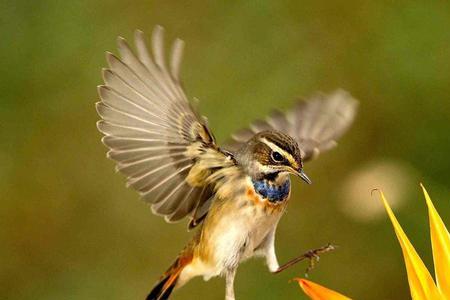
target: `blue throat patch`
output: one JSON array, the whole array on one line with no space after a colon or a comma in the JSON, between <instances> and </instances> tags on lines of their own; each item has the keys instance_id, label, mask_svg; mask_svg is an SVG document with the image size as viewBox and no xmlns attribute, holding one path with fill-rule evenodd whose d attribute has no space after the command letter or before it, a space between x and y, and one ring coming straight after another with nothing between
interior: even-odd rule
<instances>
[{"instance_id":1,"label":"blue throat patch","mask_svg":"<svg viewBox=\"0 0 450 300\"><path fill-rule=\"evenodd\" d=\"M266 198L271 202L279 202L285 200L289 194L290 190L290 180L288 179L281 185L276 185L270 181L264 180L260 180L258 181L252 180L253 185L255 190L261 197Z\"/></svg>"}]
</instances>

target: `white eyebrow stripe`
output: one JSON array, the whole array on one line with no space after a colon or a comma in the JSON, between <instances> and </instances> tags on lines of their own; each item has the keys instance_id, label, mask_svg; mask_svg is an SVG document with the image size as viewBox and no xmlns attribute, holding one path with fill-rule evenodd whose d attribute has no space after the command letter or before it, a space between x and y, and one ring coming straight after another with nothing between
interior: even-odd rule
<instances>
[{"instance_id":1,"label":"white eyebrow stripe","mask_svg":"<svg viewBox=\"0 0 450 300\"><path fill-rule=\"evenodd\" d=\"M280 153L291 162L291 164L297 163L296 162L296 161L292 155L288 152L281 148L275 144L269 141L265 138L260 138L260 141L264 143L272 149L272 151L275 151Z\"/></svg>"}]
</instances>

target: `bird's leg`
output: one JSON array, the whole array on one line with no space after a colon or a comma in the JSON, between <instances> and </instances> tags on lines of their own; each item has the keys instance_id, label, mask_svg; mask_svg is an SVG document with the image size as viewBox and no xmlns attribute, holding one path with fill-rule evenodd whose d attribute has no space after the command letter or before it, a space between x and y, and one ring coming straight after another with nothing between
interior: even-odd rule
<instances>
[{"instance_id":1,"label":"bird's leg","mask_svg":"<svg viewBox=\"0 0 450 300\"><path fill-rule=\"evenodd\" d=\"M226 291L225 300L235 300L234 289L234 280L236 272L236 268L232 268L234 269L229 269L226 273Z\"/></svg>"},{"instance_id":2,"label":"bird's leg","mask_svg":"<svg viewBox=\"0 0 450 300\"><path fill-rule=\"evenodd\" d=\"M278 268L277 270L273 271L274 275L281 272L292 266L297 263L306 259L309 259L309 264L305 274L306 278L308 276L308 272L312 270L317 262L318 262L321 254L337 249L335 248L337 247L331 244L327 245L316 249L310 250L300 256L293 259Z\"/></svg>"}]
</instances>

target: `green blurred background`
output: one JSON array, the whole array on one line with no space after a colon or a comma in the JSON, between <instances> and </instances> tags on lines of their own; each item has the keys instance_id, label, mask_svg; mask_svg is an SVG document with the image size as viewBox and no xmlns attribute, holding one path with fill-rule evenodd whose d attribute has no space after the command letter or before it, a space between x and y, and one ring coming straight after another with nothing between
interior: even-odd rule
<instances>
[{"instance_id":1,"label":"green blurred background","mask_svg":"<svg viewBox=\"0 0 450 300\"><path fill-rule=\"evenodd\" d=\"M96 85L101 84L100 69L105 66L104 51L115 51L115 39L119 34L130 40L136 27L150 33L155 24L164 25L169 40L179 36L187 42L182 74L189 96L200 98L200 111L206 115L218 139L223 142L230 133L275 108L286 109L299 97L306 97L319 90L329 92L342 86L360 100L360 112L354 125L335 150L306 165L306 171L315 183L309 186L296 182L288 213L282 218L277 235L277 252L281 263L311 248L331 242L340 245L339 250L323 256L320 264L310 275L311 279L358 299L409 299L409 292L401 252L390 224L377 197L370 197L370 189L382 187L405 229L428 266L432 267L426 208L418 183L424 182L444 220L450 225L450 102L450 5L448 1L304 1L252 1L221 4L203 1L90 1L8 1L0 3L0 116L1 120L0 175L0 299L142 299L192 234L186 231L186 222L170 225L152 214L134 191L125 188L123 178L114 172L113 163L107 160L95 124ZM304 275L305 263L276 276L269 274L262 260L255 259L240 266L235 290L239 299L306 299L291 278ZM224 299L223 279L212 279L208 284L197 278L173 295L173 299Z\"/></svg>"}]
</instances>

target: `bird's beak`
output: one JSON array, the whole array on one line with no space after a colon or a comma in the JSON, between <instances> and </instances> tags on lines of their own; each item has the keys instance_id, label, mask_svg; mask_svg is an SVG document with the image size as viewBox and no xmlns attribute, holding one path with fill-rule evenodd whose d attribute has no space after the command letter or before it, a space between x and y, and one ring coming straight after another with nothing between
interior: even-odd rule
<instances>
[{"instance_id":1,"label":"bird's beak","mask_svg":"<svg viewBox=\"0 0 450 300\"><path fill-rule=\"evenodd\" d=\"M302 169L301 169L299 170L295 173L298 177L299 177L305 182L308 184L312 184L312 182L308 176L306 175Z\"/></svg>"}]
</instances>

